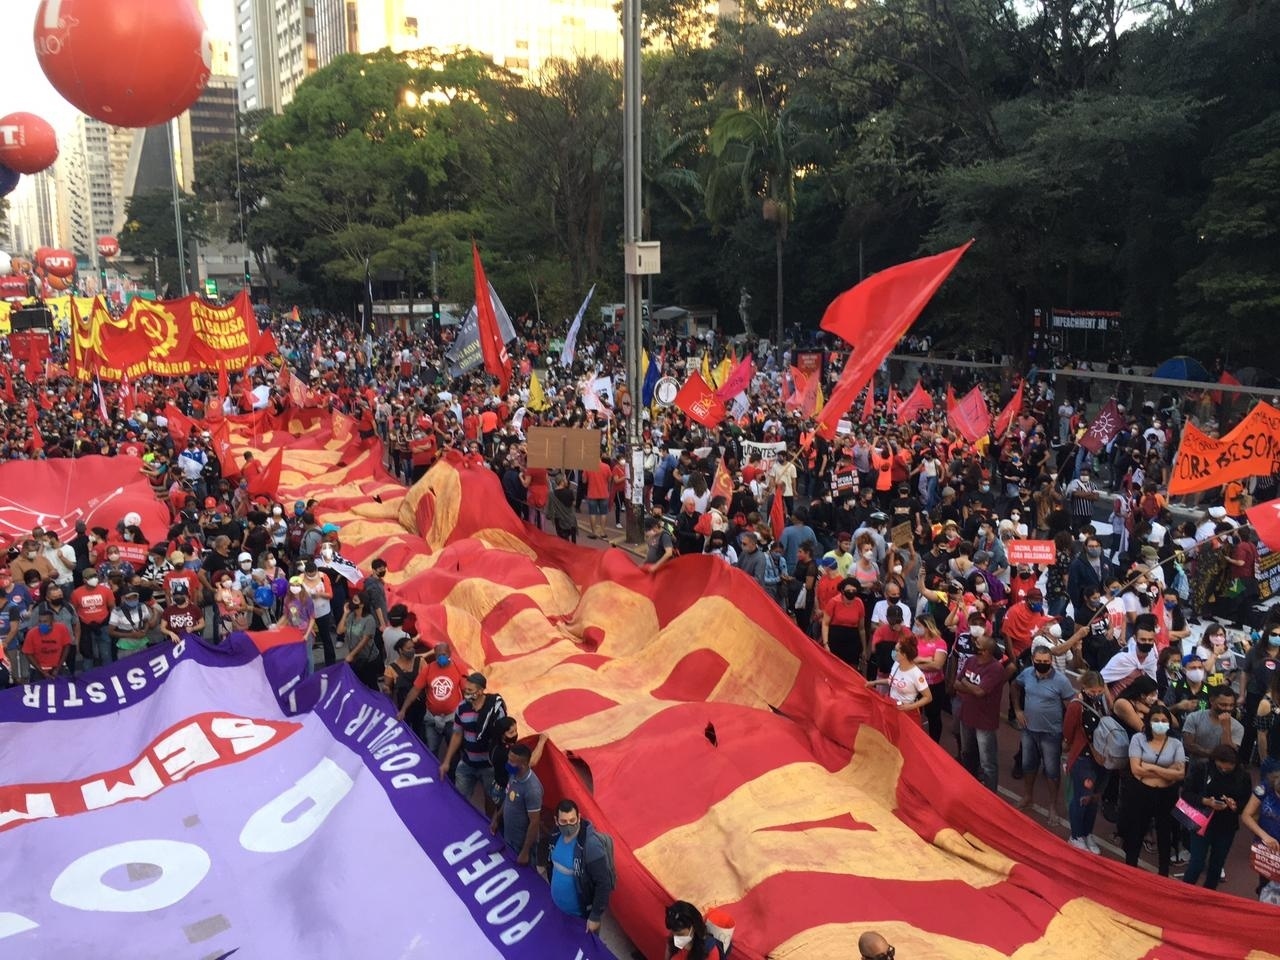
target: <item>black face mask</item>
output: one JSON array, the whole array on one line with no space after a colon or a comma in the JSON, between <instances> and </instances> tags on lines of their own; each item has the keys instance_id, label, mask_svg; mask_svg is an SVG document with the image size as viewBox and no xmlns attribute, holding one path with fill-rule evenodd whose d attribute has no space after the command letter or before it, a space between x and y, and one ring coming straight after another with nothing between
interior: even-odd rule
<instances>
[{"instance_id":1,"label":"black face mask","mask_svg":"<svg viewBox=\"0 0 1280 960\"><path fill-rule=\"evenodd\" d=\"M1053 668L1052 663L1035 663L1033 665L1036 672L1043 675L1049 673Z\"/></svg>"},{"instance_id":2,"label":"black face mask","mask_svg":"<svg viewBox=\"0 0 1280 960\"><path fill-rule=\"evenodd\" d=\"M842 592L846 599L851 599L855 598L857 594L856 591L850 590L846 590Z\"/></svg>"},{"instance_id":3,"label":"black face mask","mask_svg":"<svg viewBox=\"0 0 1280 960\"><path fill-rule=\"evenodd\" d=\"M1154 645L1153 643L1137 643L1136 648L1138 652L1144 655L1149 653L1153 649Z\"/></svg>"}]
</instances>

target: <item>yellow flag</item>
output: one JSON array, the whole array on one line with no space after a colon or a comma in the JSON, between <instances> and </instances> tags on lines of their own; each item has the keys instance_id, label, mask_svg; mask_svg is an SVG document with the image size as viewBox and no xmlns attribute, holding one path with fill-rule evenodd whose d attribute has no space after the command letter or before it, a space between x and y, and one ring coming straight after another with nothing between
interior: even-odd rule
<instances>
[{"instance_id":1,"label":"yellow flag","mask_svg":"<svg viewBox=\"0 0 1280 960\"><path fill-rule=\"evenodd\" d=\"M816 416L817 412L822 410L825 403L822 389L819 382L816 392L815 409L811 415ZM815 372L813 375L818 376L819 374Z\"/></svg>"},{"instance_id":2,"label":"yellow flag","mask_svg":"<svg viewBox=\"0 0 1280 960\"><path fill-rule=\"evenodd\" d=\"M709 354L705 351L702 355L701 368L700 372L704 381L709 384L713 384L713 376L709 360Z\"/></svg>"},{"instance_id":3,"label":"yellow flag","mask_svg":"<svg viewBox=\"0 0 1280 960\"><path fill-rule=\"evenodd\" d=\"M723 386L727 381L733 369L733 364L727 357L721 361L716 369L715 374L717 388Z\"/></svg>"},{"instance_id":4,"label":"yellow flag","mask_svg":"<svg viewBox=\"0 0 1280 960\"><path fill-rule=\"evenodd\" d=\"M542 387L536 375L536 371L531 371L529 387L529 396L527 404L527 408L535 412L541 412L549 407Z\"/></svg>"}]
</instances>

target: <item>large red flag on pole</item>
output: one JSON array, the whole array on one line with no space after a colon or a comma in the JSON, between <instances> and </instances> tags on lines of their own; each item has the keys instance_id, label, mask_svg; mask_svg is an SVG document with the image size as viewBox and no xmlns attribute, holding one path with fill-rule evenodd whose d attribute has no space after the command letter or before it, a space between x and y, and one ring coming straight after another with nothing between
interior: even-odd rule
<instances>
[{"instance_id":1,"label":"large red flag on pole","mask_svg":"<svg viewBox=\"0 0 1280 960\"><path fill-rule=\"evenodd\" d=\"M719 399L700 373L694 372L677 393L674 403L686 416L708 428L715 428L724 420L727 412L724 402Z\"/></svg>"},{"instance_id":2,"label":"large red flag on pole","mask_svg":"<svg viewBox=\"0 0 1280 960\"><path fill-rule=\"evenodd\" d=\"M1124 415L1120 410L1115 398L1111 398L1100 410L1086 433L1079 441L1079 446L1096 455L1116 437L1124 425Z\"/></svg>"},{"instance_id":3,"label":"large red flag on pole","mask_svg":"<svg viewBox=\"0 0 1280 960\"><path fill-rule=\"evenodd\" d=\"M1019 383L1014 395L996 419L994 433L997 439L1003 438L1011 427L1016 416L1020 413L1023 403L1025 381Z\"/></svg>"},{"instance_id":4,"label":"large red flag on pole","mask_svg":"<svg viewBox=\"0 0 1280 960\"><path fill-rule=\"evenodd\" d=\"M771 531L775 540L781 537L786 525L786 512L781 490L781 487L775 487L769 514Z\"/></svg>"},{"instance_id":5,"label":"large red flag on pole","mask_svg":"<svg viewBox=\"0 0 1280 960\"><path fill-rule=\"evenodd\" d=\"M716 394L719 399L729 401L747 390L750 386L755 373L754 363L752 355L748 353L733 369L722 385L717 389Z\"/></svg>"},{"instance_id":6,"label":"large red flag on pole","mask_svg":"<svg viewBox=\"0 0 1280 960\"><path fill-rule=\"evenodd\" d=\"M861 415L861 422L866 423L872 421L874 417L874 381L868 385L865 395L863 409Z\"/></svg>"},{"instance_id":7,"label":"large red flag on pole","mask_svg":"<svg viewBox=\"0 0 1280 960\"><path fill-rule=\"evenodd\" d=\"M924 389L919 379L912 392L901 402L896 411L896 416L899 422L904 424L912 422L920 412L933 407L933 399Z\"/></svg>"},{"instance_id":8,"label":"large red flag on pole","mask_svg":"<svg viewBox=\"0 0 1280 960\"><path fill-rule=\"evenodd\" d=\"M837 385L818 417L818 432L827 439L834 437L837 424L887 355L914 321L973 241L945 252L895 266L869 277L835 299L828 308L821 323L822 329L835 333L855 347Z\"/></svg>"},{"instance_id":9,"label":"large red flag on pole","mask_svg":"<svg viewBox=\"0 0 1280 960\"><path fill-rule=\"evenodd\" d=\"M947 412L948 420L954 429L970 443L975 442L989 431L991 424L991 418L980 386L975 386L959 401L955 403L953 391L948 386L948 407Z\"/></svg>"},{"instance_id":10,"label":"large red flag on pole","mask_svg":"<svg viewBox=\"0 0 1280 960\"><path fill-rule=\"evenodd\" d=\"M489 291L489 287L477 246L473 240L473 261L476 305L479 338L486 371L499 380L499 394L506 396L512 372L512 365L498 323Z\"/></svg>"}]
</instances>

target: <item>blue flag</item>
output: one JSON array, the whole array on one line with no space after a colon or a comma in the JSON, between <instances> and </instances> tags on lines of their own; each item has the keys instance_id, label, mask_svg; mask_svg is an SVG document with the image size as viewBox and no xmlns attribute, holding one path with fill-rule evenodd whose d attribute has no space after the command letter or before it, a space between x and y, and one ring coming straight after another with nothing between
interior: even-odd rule
<instances>
[{"instance_id":1,"label":"blue flag","mask_svg":"<svg viewBox=\"0 0 1280 960\"><path fill-rule=\"evenodd\" d=\"M648 407L652 402L656 383L660 378L661 372L654 355L649 355L648 364L642 387L642 405Z\"/></svg>"}]
</instances>

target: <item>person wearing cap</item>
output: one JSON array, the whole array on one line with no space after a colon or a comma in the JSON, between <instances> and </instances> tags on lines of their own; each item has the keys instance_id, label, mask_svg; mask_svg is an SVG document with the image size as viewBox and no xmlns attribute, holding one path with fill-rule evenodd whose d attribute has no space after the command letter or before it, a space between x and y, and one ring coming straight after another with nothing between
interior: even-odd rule
<instances>
[{"instance_id":1,"label":"person wearing cap","mask_svg":"<svg viewBox=\"0 0 1280 960\"><path fill-rule=\"evenodd\" d=\"M108 631L108 621L116 603L115 596L109 587L102 583L95 568L90 567L85 570L82 584L71 592L70 600L79 622L81 648L92 661L94 666L102 666L115 660L115 649Z\"/></svg>"},{"instance_id":2,"label":"person wearing cap","mask_svg":"<svg viewBox=\"0 0 1280 960\"><path fill-rule=\"evenodd\" d=\"M202 609L192 602L185 583L178 581L173 586L170 593L170 601L161 614L160 621L161 632L172 642L177 643L182 640L184 634L200 636L204 633L205 623Z\"/></svg>"},{"instance_id":3,"label":"person wearing cap","mask_svg":"<svg viewBox=\"0 0 1280 960\"><path fill-rule=\"evenodd\" d=\"M1235 749L1225 743L1216 745L1205 757L1192 759L1181 787L1181 800L1209 822L1202 829L1189 829L1189 855L1182 881L1194 886L1204 873L1206 888L1216 889L1224 874L1224 866L1240 824L1239 814L1247 807L1252 791L1251 777L1239 762Z\"/></svg>"},{"instance_id":4,"label":"person wearing cap","mask_svg":"<svg viewBox=\"0 0 1280 960\"><path fill-rule=\"evenodd\" d=\"M1052 644L1045 638L1037 637L1032 646L1031 664L1019 673L1011 687L1017 724L1021 734L1021 755L1023 770L1023 797L1020 807L1028 810L1034 802L1035 787L1040 769L1049 783L1051 820L1057 815L1065 707L1077 694L1069 679L1054 667Z\"/></svg>"},{"instance_id":5,"label":"person wearing cap","mask_svg":"<svg viewBox=\"0 0 1280 960\"><path fill-rule=\"evenodd\" d=\"M481 786L481 807L493 791L494 775L490 759L490 752L495 734L497 721L507 715L505 702L500 694L487 691L487 678L481 672L473 672L466 677L462 686L462 699L454 714L452 735L439 768L441 779L447 776L456 757L458 762L454 778L455 785L464 798L475 804L475 788Z\"/></svg>"},{"instance_id":6,"label":"person wearing cap","mask_svg":"<svg viewBox=\"0 0 1280 960\"><path fill-rule=\"evenodd\" d=\"M243 591L252 588L253 582L252 573L254 564L252 554L246 551L242 551L237 556L237 565L233 575L236 590Z\"/></svg>"},{"instance_id":7,"label":"person wearing cap","mask_svg":"<svg viewBox=\"0 0 1280 960\"><path fill-rule=\"evenodd\" d=\"M1217 532L1219 524L1227 520L1227 513L1224 507L1220 506L1209 507L1195 531L1195 540L1199 543L1210 539Z\"/></svg>"},{"instance_id":8,"label":"person wearing cap","mask_svg":"<svg viewBox=\"0 0 1280 960\"><path fill-rule=\"evenodd\" d=\"M837 568L842 577L850 576L856 558L849 550L853 535L847 531L841 531L836 538L836 545L834 549L824 554L824 559L828 558L835 559Z\"/></svg>"},{"instance_id":9,"label":"person wearing cap","mask_svg":"<svg viewBox=\"0 0 1280 960\"><path fill-rule=\"evenodd\" d=\"M118 652L118 658L147 647L150 632L156 625L158 618L150 606L142 603L139 591L136 587L126 585L122 587L119 596L119 602L112 611L108 620L108 632Z\"/></svg>"}]
</instances>

